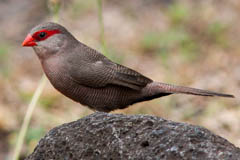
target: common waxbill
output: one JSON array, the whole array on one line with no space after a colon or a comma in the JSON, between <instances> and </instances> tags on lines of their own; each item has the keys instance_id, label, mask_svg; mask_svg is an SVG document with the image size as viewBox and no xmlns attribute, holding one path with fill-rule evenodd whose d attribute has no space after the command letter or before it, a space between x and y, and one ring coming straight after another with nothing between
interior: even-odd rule
<instances>
[{"instance_id":1,"label":"common waxbill","mask_svg":"<svg viewBox=\"0 0 240 160\"><path fill-rule=\"evenodd\" d=\"M89 107L94 110L108 112L117 109L122 109L127 107L132 104L176 93L191 94L191 95L208 96L235 97L232 95L219 93L187 87L179 86L156 82L133 70L119 64L113 62L97 51L80 42L69 32L62 26L58 24L50 22L47 22L39 25L33 28L22 43L22 46L28 46L32 47L40 60L44 71L53 86L63 94L73 100Z\"/></svg>"}]
</instances>

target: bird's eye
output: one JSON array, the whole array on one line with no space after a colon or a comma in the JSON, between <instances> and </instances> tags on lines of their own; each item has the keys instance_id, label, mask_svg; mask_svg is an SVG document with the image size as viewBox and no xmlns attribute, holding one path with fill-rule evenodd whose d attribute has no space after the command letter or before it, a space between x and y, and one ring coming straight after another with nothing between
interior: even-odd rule
<instances>
[{"instance_id":1,"label":"bird's eye","mask_svg":"<svg viewBox=\"0 0 240 160\"><path fill-rule=\"evenodd\" d=\"M46 36L46 32L40 32L39 35L40 38L44 38Z\"/></svg>"}]
</instances>

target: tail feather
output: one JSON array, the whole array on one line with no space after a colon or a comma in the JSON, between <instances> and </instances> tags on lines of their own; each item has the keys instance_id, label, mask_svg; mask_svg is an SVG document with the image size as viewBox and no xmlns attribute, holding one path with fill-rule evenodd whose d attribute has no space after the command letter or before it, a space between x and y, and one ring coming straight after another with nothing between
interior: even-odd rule
<instances>
[{"instance_id":1,"label":"tail feather","mask_svg":"<svg viewBox=\"0 0 240 160\"><path fill-rule=\"evenodd\" d=\"M234 95L227 94L214 92L200 89L193 88L180 86L177 86L169 84L161 83L159 81L158 85L161 89L162 87L162 92L167 93L178 93L187 94L203 96L218 96L223 97L234 98Z\"/></svg>"}]
</instances>

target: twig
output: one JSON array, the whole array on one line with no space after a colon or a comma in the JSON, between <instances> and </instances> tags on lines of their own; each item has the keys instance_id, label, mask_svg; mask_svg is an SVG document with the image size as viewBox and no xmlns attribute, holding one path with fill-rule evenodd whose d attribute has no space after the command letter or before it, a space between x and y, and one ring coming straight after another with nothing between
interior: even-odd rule
<instances>
[{"instance_id":1,"label":"twig","mask_svg":"<svg viewBox=\"0 0 240 160\"><path fill-rule=\"evenodd\" d=\"M104 33L104 26L102 12L102 0L97 0L98 6L98 17L100 29L100 39L103 51L103 52L106 56L108 53L105 40Z\"/></svg>"},{"instance_id":2,"label":"twig","mask_svg":"<svg viewBox=\"0 0 240 160\"><path fill-rule=\"evenodd\" d=\"M13 156L13 160L18 160L21 150L26 134L28 128L32 115L33 112L37 102L43 90L47 80L45 75L43 75L35 92L34 93L34 94L29 105L28 106L27 112L24 118L23 124L22 124L21 128L17 141L15 149Z\"/></svg>"}]
</instances>

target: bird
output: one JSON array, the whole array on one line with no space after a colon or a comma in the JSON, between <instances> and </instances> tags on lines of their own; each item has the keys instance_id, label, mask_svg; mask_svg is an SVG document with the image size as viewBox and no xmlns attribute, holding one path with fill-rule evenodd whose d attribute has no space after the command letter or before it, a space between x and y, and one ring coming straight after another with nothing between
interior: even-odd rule
<instances>
[{"instance_id":1,"label":"bird","mask_svg":"<svg viewBox=\"0 0 240 160\"><path fill-rule=\"evenodd\" d=\"M119 64L115 63L96 50L91 48L77 40L66 28L59 24L52 22L44 22L31 29L22 44L25 47L32 47L40 61L44 72L52 85L57 90L67 97L95 111L106 112L110 112L117 109L124 109L136 103L146 101L173 94L185 94L203 96L212 96L229 97L234 98L234 95L220 93L199 89L175 85L155 81L134 70Z\"/></svg>"}]
</instances>

